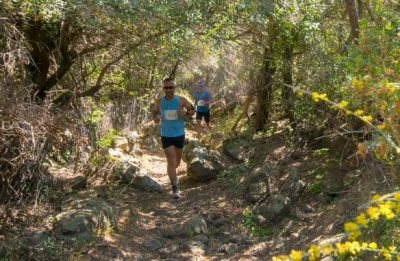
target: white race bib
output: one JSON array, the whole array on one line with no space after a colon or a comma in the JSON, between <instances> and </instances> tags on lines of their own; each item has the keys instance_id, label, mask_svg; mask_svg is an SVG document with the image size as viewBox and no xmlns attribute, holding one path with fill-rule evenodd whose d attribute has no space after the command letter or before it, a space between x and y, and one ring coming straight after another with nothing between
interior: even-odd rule
<instances>
[{"instance_id":1,"label":"white race bib","mask_svg":"<svg viewBox=\"0 0 400 261\"><path fill-rule=\"evenodd\" d=\"M204 106L204 101L203 100L199 100L197 104L197 106Z\"/></svg>"},{"instance_id":2,"label":"white race bib","mask_svg":"<svg viewBox=\"0 0 400 261\"><path fill-rule=\"evenodd\" d=\"M177 120L178 118L177 110L164 110L164 115L166 120Z\"/></svg>"}]
</instances>

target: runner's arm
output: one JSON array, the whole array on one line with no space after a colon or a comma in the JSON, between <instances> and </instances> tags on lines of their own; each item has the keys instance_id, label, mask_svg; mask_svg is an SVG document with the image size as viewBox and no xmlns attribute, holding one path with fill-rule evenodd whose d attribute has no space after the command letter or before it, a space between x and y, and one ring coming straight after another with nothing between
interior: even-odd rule
<instances>
[{"instance_id":1,"label":"runner's arm","mask_svg":"<svg viewBox=\"0 0 400 261\"><path fill-rule=\"evenodd\" d=\"M194 107L192 103L190 103L187 99L182 97L182 107L186 109L185 114L185 115L189 116L193 116L195 113Z\"/></svg>"},{"instance_id":2,"label":"runner's arm","mask_svg":"<svg viewBox=\"0 0 400 261\"><path fill-rule=\"evenodd\" d=\"M159 123L160 121L160 116L159 118L160 112L160 104L161 100L159 99L158 98L155 102L154 108L152 112L152 116L153 120L155 123Z\"/></svg>"}]
</instances>

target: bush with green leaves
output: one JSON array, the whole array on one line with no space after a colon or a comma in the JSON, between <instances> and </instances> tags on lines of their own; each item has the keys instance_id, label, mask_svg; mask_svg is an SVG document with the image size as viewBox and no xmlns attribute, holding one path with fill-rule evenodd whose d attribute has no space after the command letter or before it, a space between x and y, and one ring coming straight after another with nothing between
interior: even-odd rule
<instances>
[{"instance_id":1,"label":"bush with green leaves","mask_svg":"<svg viewBox=\"0 0 400 261\"><path fill-rule=\"evenodd\" d=\"M251 236L258 238L260 238L266 236L271 233L271 228L267 227L261 227L256 225L254 221L254 214L252 208L253 207L247 207L243 212L244 217L243 221L243 225L249 229L250 231Z\"/></svg>"},{"instance_id":2,"label":"bush with green leaves","mask_svg":"<svg viewBox=\"0 0 400 261\"><path fill-rule=\"evenodd\" d=\"M110 148L112 147L116 137L120 135L120 134L117 130L113 129L110 129L104 136L99 139L98 138L97 144L101 146L106 148Z\"/></svg>"},{"instance_id":3,"label":"bush with green leaves","mask_svg":"<svg viewBox=\"0 0 400 261\"><path fill-rule=\"evenodd\" d=\"M370 202L366 205L365 210L358 215L353 221L346 222L344 225L344 235L342 239L338 241L320 244L312 244L307 251L302 251L292 250L289 254L272 257L272 261L300 261L305 260L314 261L325 256L333 256L340 260L400 260L400 191L384 195L375 195Z\"/></svg>"},{"instance_id":4,"label":"bush with green leaves","mask_svg":"<svg viewBox=\"0 0 400 261\"><path fill-rule=\"evenodd\" d=\"M244 171L246 170L250 163L250 160L246 159L244 162L237 164L234 165L224 170L218 175L218 179L223 180L227 180L232 184L237 184L239 181L240 176L243 175Z\"/></svg>"}]
</instances>

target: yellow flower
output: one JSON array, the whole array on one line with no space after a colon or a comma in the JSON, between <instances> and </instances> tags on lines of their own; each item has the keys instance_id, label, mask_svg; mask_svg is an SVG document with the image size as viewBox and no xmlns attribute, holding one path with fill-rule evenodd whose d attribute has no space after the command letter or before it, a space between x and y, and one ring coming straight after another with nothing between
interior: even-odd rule
<instances>
[{"instance_id":1,"label":"yellow flower","mask_svg":"<svg viewBox=\"0 0 400 261\"><path fill-rule=\"evenodd\" d=\"M396 201L400 201L400 191L398 192L396 192L393 197Z\"/></svg>"},{"instance_id":2,"label":"yellow flower","mask_svg":"<svg viewBox=\"0 0 400 261\"><path fill-rule=\"evenodd\" d=\"M357 79L353 79L352 81L352 85L355 87L359 87L362 86L362 82Z\"/></svg>"},{"instance_id":3,"label":"yellow flower","mask_svg":"<svg viewBox=\"0 0 400 261\"><path fill-rule=\"evenodd\" d=\"M311 96L314 101L317 102L319 101L319 94L316 92L312 92Z\"/></svg>"},{"instance_id":4,"label":"yellow flower","mask_svg":"<svg viewBox=\"0 0 400 261\"><path fill-rule=\"evenodd\" d=\"M354 114L354 115L358 116L363 114L363 111L359 109L355 111Z\"/></svg>"},{"instance_id":5,"label":"yellow flower","mask_svg":"<svg viewBox=\"0 0 400 261\"><path fill-rule=\"evenodd\" d=\"M326 93L322 93L324 94L321 94L319 98L325 101L328 101L328 98Z\"/></svg>"},{"instance_id":6,"label":"yellow flower","mask_svg":"<svg viewBox=\"0 0 400 261\"><path fill-rule=\"evenodd\" d=\"M351 242L346 242L346 246L348 247L348 251L353 255L356 255L358 251L359 253L360 251L360 246L359 242L355 241Z\"/></svg>"},{"instance_id":7,"label":"yellow flower","mask_svg":"<svg viewBox=\"0 0 400 261\"><path fill-rule=\"evenodd\" d=\"M347 107L348 103L347 101L343 100L337 105L341 108L343 108Z\"/></svg>"},{"instance_id":8,"label":"yellow flower","mask_svg":"<svg viewBox=\"0 0 400 261\"><path fill-rule=\"evenodd\" d=\"M303 97L304 93L300 91L298 91L297 94L298 96Z\"/></svg>"},{"instance_id":9,"label":"yellow flower","mask_svg":"<svg viewBox=\"0 0 400 261\"><path fill-rule=\"evenodd\" d=\"M372 218L370 219L377 220L379 219L379 212L377 208L375 207L371 207L367 209L367 214Z\"/></svg>"},{"instance_id":10,"label":"yellow flower","mask_svg":"<svg viewBox=\"0 0 400 261\"><path fill-rule=\"evenodd\" d=\"M370 116L362 116L362 118L363 120L368 122L372 121L372 117Z\"/></svg>"},{"instance_id":11,"label":"yellow flower","mask_svg":"<svg viewBox=\"0 0 400 261\"><path fill-rule=\"evenodd\" d=\"M356 223L362 226L366 227L368 225L369 221L366 216L365 213L361 213L360 215L356 217Z\"/></svg>"},{"instance_id":12,"label":"yellow flower","mask_svg":"<svg viewBox=\"0 0 400 261\"><path fill-rule=\"evenodd\" d=\"M380 199L381 197L381 195L377 194L376 194L371 198L375 201L376 201Z\"/></svg>"},{"instance_id":13,"label":"yellow flower","mask_svg":"<svg viewBox=\"0 0 400 261\"><path fill-rule=\"evenodd\" d=\"M377 249L378 245L376 244L378 243L373 242L369 243L369 247L372 249Z\"/></svg>"},{"instance_id":14,"label":"yellow flower","mask_svg":"<svg viewBox=\"0 0 400 261\"><path fill-rule=\"evenodd\" d=\"M320 247L316 245L311 245L308 251L309 257L309 261L313 261L320 257Z\"/></svg>"},{"instance_id":15,"label":"yellow flower","mask_svg":"<svg viewBox=\"0 0 400 261\"><path fill-rule=\"evenodd\" d=\"M389 252L383 252L383 254L382 254L386 260L391 260L392 256Z\"/></svg>"},{"instance_id":16,"label":"yellow flower","mask_svg":"<svg viewBox=\"0 0 400 261\"><path fill-rule=\"evenodd\" d=\"M354 231L358 229L358 225L356 223L352 222L348 222L344 224L344 227L345 231L349 232Z\"/></svg>"},{"instance_id":17,"label":"yellow flower","mask_svg":"<svg viewBox=\"0 0 400 261\"><path fill-rule=\"evenodd\" d=\"M382 125L377 125L377 128L381 130L385 129L385 124L380 124Z\"/></svg>"},{"instance_id":18,"label":"yellow flower","mask_svg":"<svg viewBox=\"0 0 400 261\"><path fill-rule=\"evenodd\" d=\"M332 245L327 244L327 245L322 246L321 251L323 254L328 255L332 253L333 251L334 250Z\"/></svg>"},{"instance_id":19,"label":"yellow flower","mask_svg":"<svg viewBox=\"0 0 400 261\"><path fill-rule=\"evenodd\" d=\"M360 230L353 230L355 231L351 231L348 236L348 239L352 241L353 240L355 240L362 234Z\"/></svg>"},{"instance_id":20,"label":"yellow flower","mask_svg":"<svg viewBox=\"0 0 400 261\"><path fill-rule=\"evenodd\" d=\"M290 257L292 260L297 261L301 261L302 257L304 252L302 251L291 250Z\"/></svg>"},{"instance_id":21,"label":"yellow flower","mask_svg":"<svg viewBox=\"0 0 400 261\"><path fill-rule=\"evenodd\" d=\"M392 202L388 201L386 201L385 204L380 205L379 208L379 212L383 215L389 220L393 219L395 216L395 215L392 210L394 208L394 204Z\"/></svg>"}]
</instances>

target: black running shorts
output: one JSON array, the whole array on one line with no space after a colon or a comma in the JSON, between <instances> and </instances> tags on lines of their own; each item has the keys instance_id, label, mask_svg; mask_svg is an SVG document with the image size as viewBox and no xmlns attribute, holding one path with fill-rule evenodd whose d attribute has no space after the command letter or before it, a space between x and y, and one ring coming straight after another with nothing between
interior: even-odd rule
<instances>
[{"instance_id":1,"label":"black running shorts","mask_svg":"<svg viewBox=\"0 0 400 261\"><path fill-rule=\"evenodd\" d=\"M208 112L196 112L196 120L202 120L202 116L203 118L204 116L205 122L210 122L210 111L206 111Z\"/></svg>"},{"instance_id":2,"label":"black running shorts","mask_svg":"<svg viewBox=\"0 0 400 261\"><path fill-rule=\"evenodd\" d=\"M184 145L185 137L185 135L181 135L183 136L173 137L163 137L162 135L161 140L163 149L167 148L171 146L175 146L177 148L182 149Z\"/></svg>"}]
</instances>

